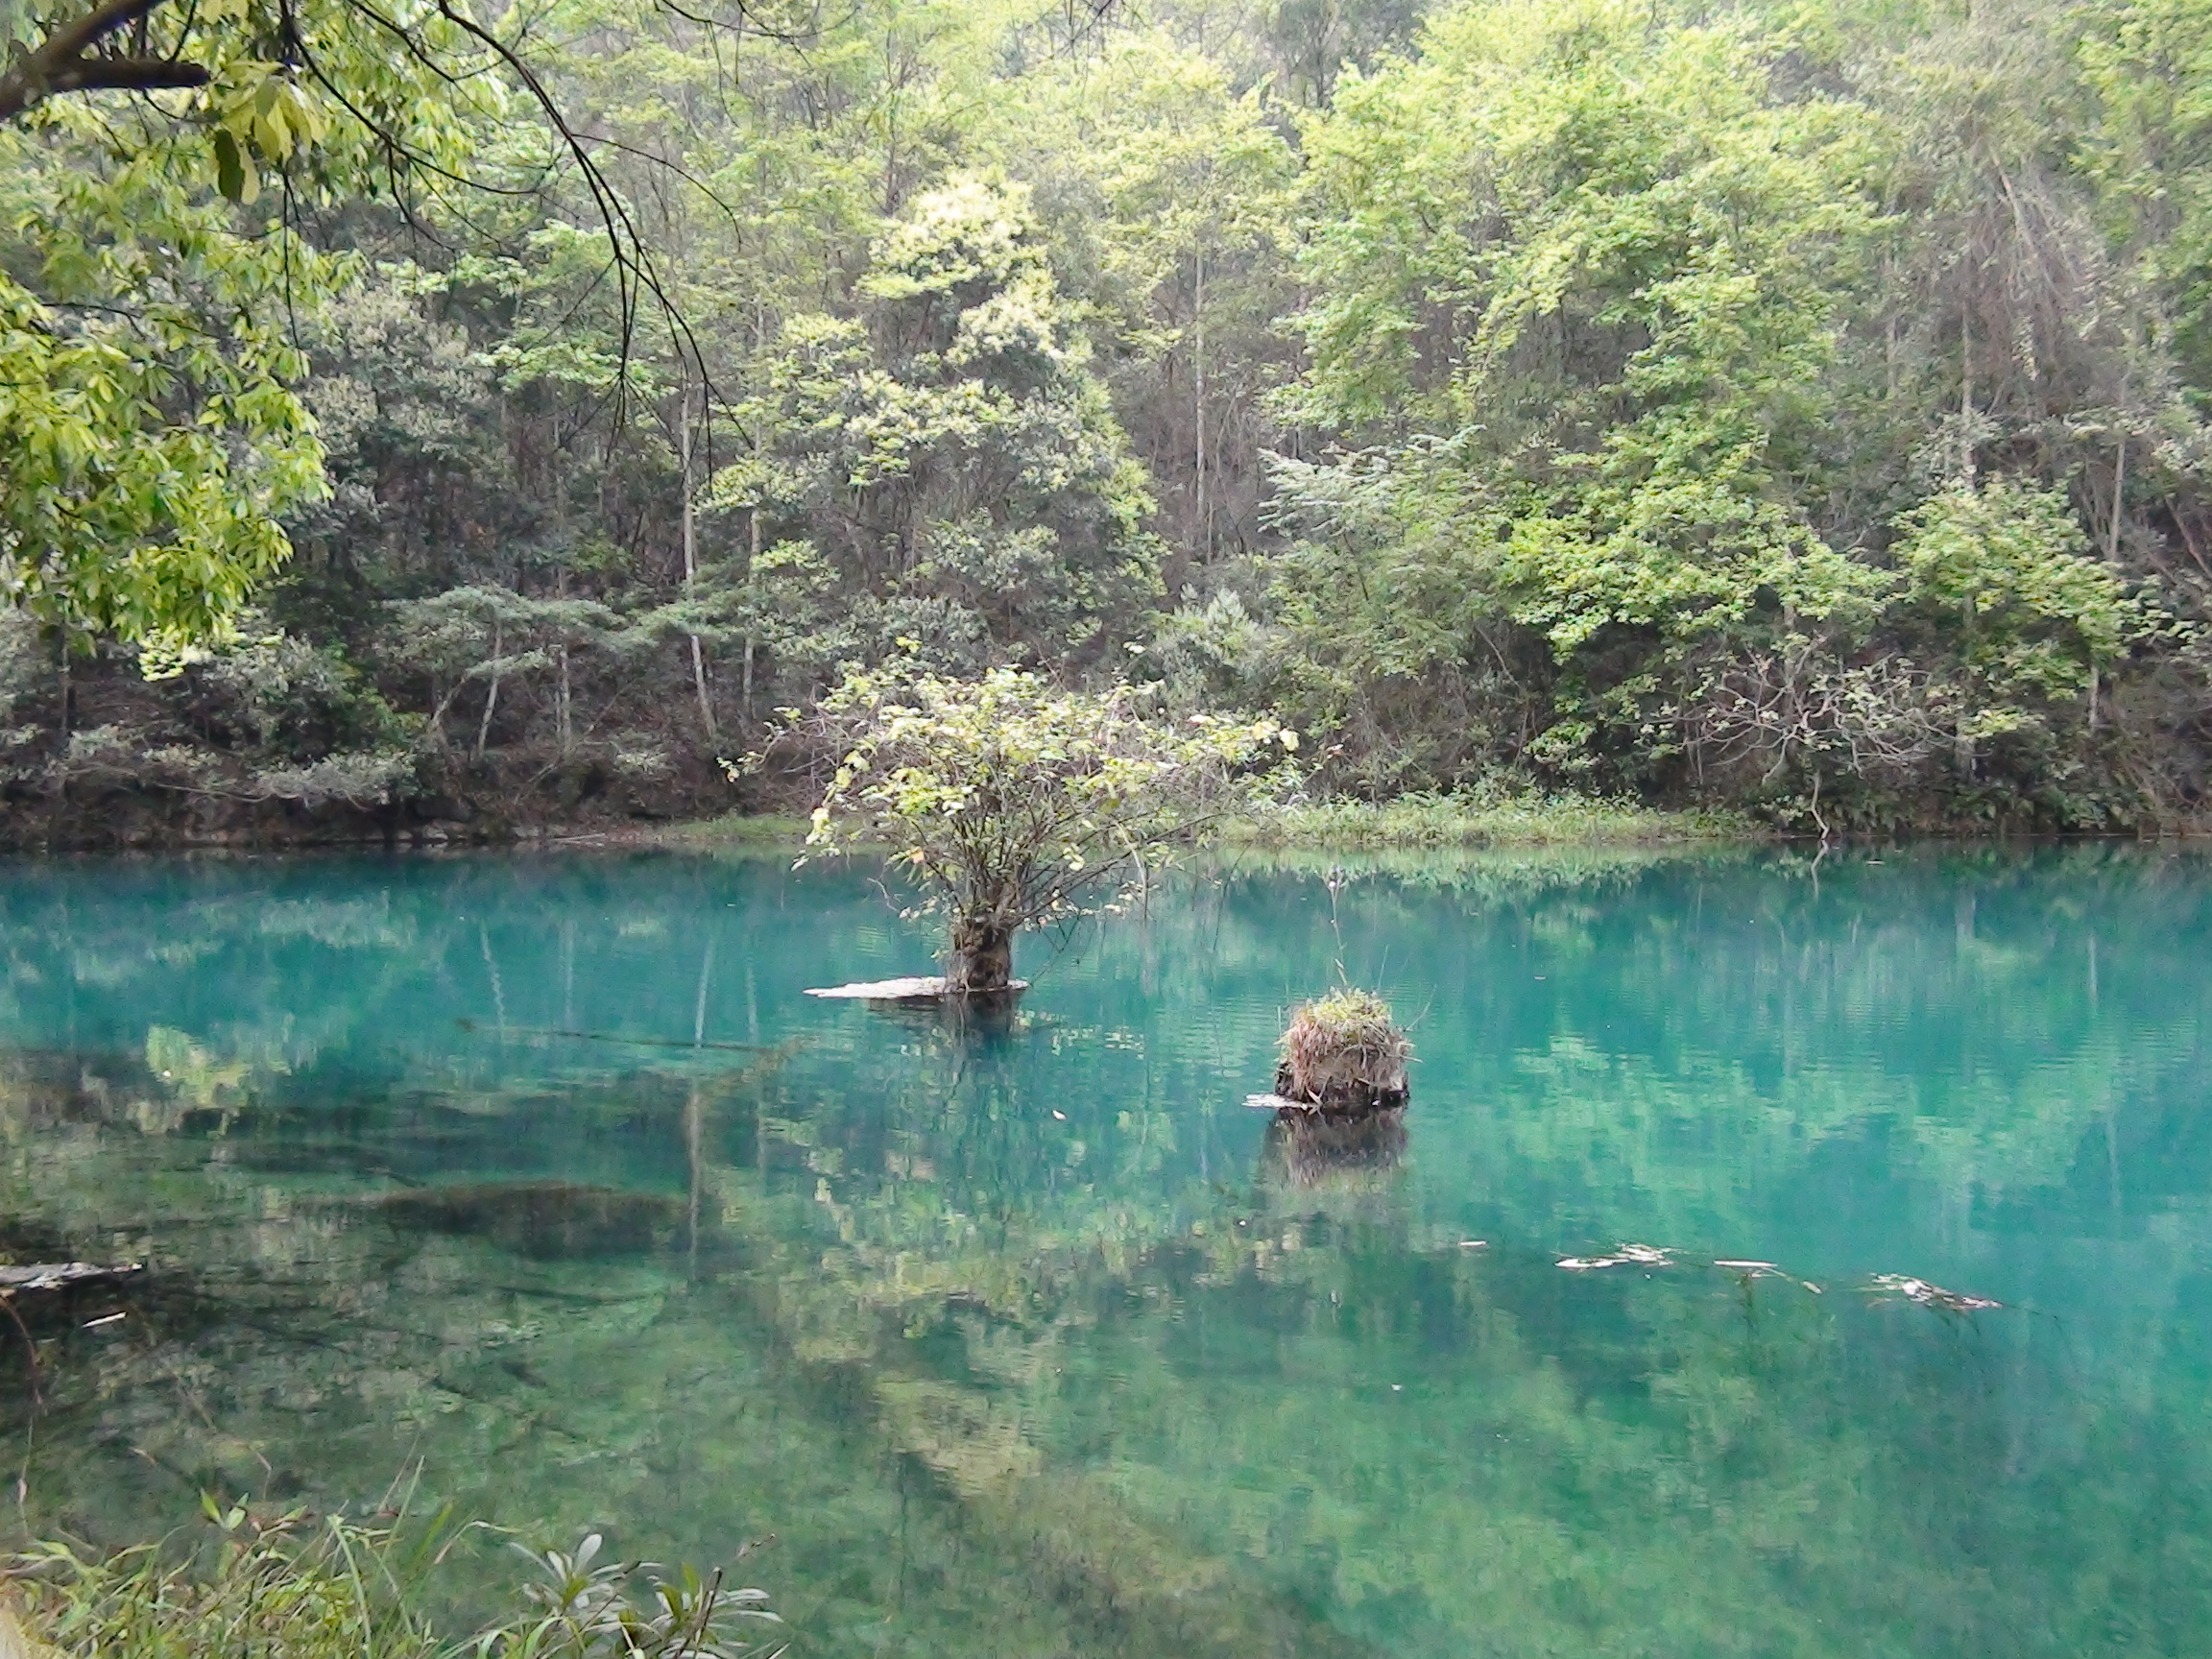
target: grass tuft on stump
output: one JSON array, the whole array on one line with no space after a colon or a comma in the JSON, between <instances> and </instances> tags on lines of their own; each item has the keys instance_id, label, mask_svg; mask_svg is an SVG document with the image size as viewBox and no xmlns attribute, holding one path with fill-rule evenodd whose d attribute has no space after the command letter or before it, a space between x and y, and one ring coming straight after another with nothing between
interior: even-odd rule
<instances>
[{"instance_id":1,"label":"grass tuft on stump","mask_svg":"<svg viewBox=\"0 0 2212 1659\"><path fill-rule=\"evenodd\" d=\"M1413 1050L1409 1038L1394 1022L1389 1004L1375 993L1347 987L1298 1006L1281 1039L1276 1093L1283 1097L1330 1112L1366 1111L1403 1104L1407 1093L1407 1070Z\"/></svg>"}]
</instances>

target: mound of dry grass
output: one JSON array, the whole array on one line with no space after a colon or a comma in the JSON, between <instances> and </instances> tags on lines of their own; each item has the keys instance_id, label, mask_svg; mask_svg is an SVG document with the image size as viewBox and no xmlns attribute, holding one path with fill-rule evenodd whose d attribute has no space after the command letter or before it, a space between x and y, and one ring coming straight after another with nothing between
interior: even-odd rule
<instances>
[{"instance_id":1,"label":"mound of dry grass","mask_svg":"<svg viewBox=\"0 0 2212 1659\"><path fill-rule=\"evenodd\" d=\"M1286 1098L1333 1112L1364 1111L1404 1103L1407 1091L1407 1070L1412 1051L1409 1038L1393 1021L1389 1004L1373 993L1347 987L1297 1007L1282 1038L1276 1093Z\"/></svg>"}]
</instances>

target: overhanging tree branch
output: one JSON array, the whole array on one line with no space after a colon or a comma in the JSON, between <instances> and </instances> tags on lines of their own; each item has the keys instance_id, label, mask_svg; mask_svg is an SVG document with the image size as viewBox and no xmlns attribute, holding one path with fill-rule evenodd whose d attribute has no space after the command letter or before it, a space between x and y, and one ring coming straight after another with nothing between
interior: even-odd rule
<instances>
[{"instance_id":1,"label":"overhanging tree branch","mask_svg":"<svg viewBox=\"0 0 2212 1659\"><path fill-rule=\"evenodd\" d=\"M95 48L142 20L165 0L103 0L76 22L55 31L0 75L0 122L12 120L54 94L101 89L155 90L196 87L206 84L210 76L204 66L171 60L95 55Z\"/></svg>"}]
</instances>

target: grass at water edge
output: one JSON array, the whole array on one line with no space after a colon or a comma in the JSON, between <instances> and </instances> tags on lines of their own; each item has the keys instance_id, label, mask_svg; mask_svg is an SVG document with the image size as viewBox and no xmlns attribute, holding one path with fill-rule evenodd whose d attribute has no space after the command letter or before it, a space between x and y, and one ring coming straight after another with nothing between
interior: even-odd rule
<instances>
[{"instance_id":1,"label":"grass at water edge","mask_svg":"<svg viewBox=\"0 0 2212 1659\"><path fill-rule=\"evenodd\" d=\"M1625 801L1573 795L1489 797L1418 793L1384 802L1336 800L1270 807L1224 826L1216 839L1230 847L1383 849L1572 846L1645 846L1758 840L1769 833L1740 813L1719 809L1667 810ZM668 827L652 837L660 844L701 851L800 854L809 824L793 815L732 815Z\"/></svg>"},{"instance_id":2,"label":"grass at water edge","mask_svg":"<svg viewBox=\"0 0 2212 1659\"><path fill-rule=\"evenodd\" d=\"M1767 833L1742 814L1719 809L1667 810L1632 802L1565 794L1500 797L1422 793L1379 803L1343 799L1273 807L1227 829L1221 839L1232 845L1368 849L1509 846L1647 845L1761 839Z\"/></svg>"}]
</instances>

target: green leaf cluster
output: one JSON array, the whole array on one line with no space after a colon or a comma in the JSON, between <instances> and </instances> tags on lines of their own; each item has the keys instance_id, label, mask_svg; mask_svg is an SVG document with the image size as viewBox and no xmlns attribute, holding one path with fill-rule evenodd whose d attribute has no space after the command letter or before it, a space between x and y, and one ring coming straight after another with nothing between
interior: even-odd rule
<instances>
[{"instance_id":1,"label":"green leaf cluster","mask_svg":"<svg viewBox=\"0 0 2212 1659\"><path fill-rule=\"evenodd\" d=\"M1101 889L1118 898L1121 879L1213 826L1258 795L1285 787L1298 734L1271 720L1237 721L1198 714L1171 724L1143 707L1141 692L1066 692L1028 673L1000 668L971 682L894 668L852 675L794 725L815 745L843 753L813 818L808 846L824 853L880 845L922 889L926 904L1004 934L1078 914L1085 895Z\"/></svg>"}]
</instances>

